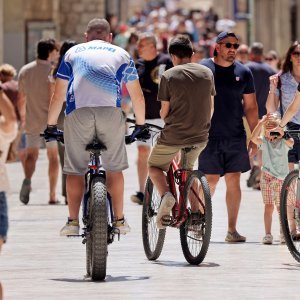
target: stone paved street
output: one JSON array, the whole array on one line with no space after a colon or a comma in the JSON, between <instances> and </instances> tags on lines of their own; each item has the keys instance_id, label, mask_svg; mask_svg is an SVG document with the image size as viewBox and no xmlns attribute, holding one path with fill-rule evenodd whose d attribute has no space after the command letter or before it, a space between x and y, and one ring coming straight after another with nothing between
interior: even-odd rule
<instances>
[{"instance_id":1,"label":"stone paved street","mask_svg":"<svg viewBox=\"0 0 300 300\"><path fill-rule=\"evenodd\" d=\"M224 242L227 218L224 198L225 194L224 181L221 182L213 199L213 229L211 245L205 260L200 266L191 266L186 263L181 251L178 229L168 229L164 248L161 257L155 262L151 262L146 259L143 250L141 235L141 207L130 202L130 194L136 190L137 182L135 167L136 146L132 145L128 148L130 167L125 173L125 212L133 231L109 247L107 278L105 282L92 282L85 278L85 249L80 239L60 238L58 232L66 220L67 210L66 205L52 206L47 205L48 200L47 165L45 150L42 150L34 177L30 202L28 206L22 205L18 199L18 193L23 177L20 162L8 165L12 188L9 198L10 229L8 243L4 247L0 259L0 278L4 291L4 299L10 300L83 299L184 299L299 299L300 289L300 266L290 255L285 245L279 245L279 220L274 213L273 234L276 240L273 246L262 245L261 241L264 233L263 224L263 207L260 192L247 189L245 182L248 174L244 174L242 178L243 201L241 206L238 230L247 237L247 244L228 244Z\"/></svg>"}]
</instances>

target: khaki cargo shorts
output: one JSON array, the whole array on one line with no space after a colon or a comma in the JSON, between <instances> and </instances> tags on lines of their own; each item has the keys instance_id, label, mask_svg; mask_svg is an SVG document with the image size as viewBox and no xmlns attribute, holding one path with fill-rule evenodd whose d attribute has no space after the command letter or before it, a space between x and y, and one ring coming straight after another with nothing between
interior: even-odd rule
<instances>
[{"instance_id":1,"label":"khaki cargo shorts","mask_svg":"<svg viewBox=\"0 0 300 300\"><path fill-rule=\"evenodd\" d=\"M87 145L93 142L95 137L107 146L107 150L103 151L101 158L104 169L108 171L118 172L123 170L128 167L127 155L125 145L125 118L121 109L114 107L95 107L91 108L86 107L77 109L65 117L64 128L65 151L64 166L63 172L66 174L75 175L84 175L87 171L90 158L89 152L85 150Z\"/></svg>"},{"instance_id":2,"label":"khaki cargo shorts","mask_svg":"<svg viewBox=\"0 0 300 300\"><path fill-rule=\"evenodd\" d=\"M181 152L181 162L185 156L185 164L184 168L188 170L192 170L194 166L195 162L200 154L206 146L207 142L197 144L193 145L185 145L173 146L161 144L157 143L152 150L148 162L148 167L155 167L160 169L167 172L173 159L180 150ZM184 148L189 148L192 147L188 152L183 151Z\"/></svg>"}]
</instances>

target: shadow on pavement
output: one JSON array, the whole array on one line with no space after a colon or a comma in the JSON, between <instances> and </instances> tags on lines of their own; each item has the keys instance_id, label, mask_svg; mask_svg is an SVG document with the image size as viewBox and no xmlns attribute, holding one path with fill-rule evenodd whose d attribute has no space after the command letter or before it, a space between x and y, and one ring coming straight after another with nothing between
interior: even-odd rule
<instances>
[{"instance_id":1,"label":"shadow on pavement","mask_svg":"<svg viewBox=\"0 0 300 300\"><path fill-rule=\"evenodd\" d=\"M278 269L287 270L296 271L300 271L300 264L294 263L296 264L283 264L281 265L285 266Z\"/></svg>"},{"instance_id":2,"label":"shadow on pavement","mask_svg":"<svg viewBox=\"0 0 300 300\"><path fill-rule=\"evenodd\" d=\"M150 276L120 276L114 277L110 275L107 275L106 279L103 281L98 281L103 283L108 282L119 282L134 281L145 280L150 279ZM90 277L86 277L82 279L77 279L61 278L57 278L51 279L49 280L62 282L79 283L94 282L94 281L91 280ZM95 281L96 284L97 282Z\"/></svg>"},{"instance_id":3,"label":"shadow on pavement","mask_svg":"<svg viewBox=\"0 0 300 300\"><path fill-rule=\"evenodd\" d=\"M215 263L205 262L202 263L198 265L193 265L186 263L188 262L183 262L165 261L156 261L152 263L155 264L172 267L199 267L206 268L219 267L220 265Z\"/></svg>"}]
</instances>

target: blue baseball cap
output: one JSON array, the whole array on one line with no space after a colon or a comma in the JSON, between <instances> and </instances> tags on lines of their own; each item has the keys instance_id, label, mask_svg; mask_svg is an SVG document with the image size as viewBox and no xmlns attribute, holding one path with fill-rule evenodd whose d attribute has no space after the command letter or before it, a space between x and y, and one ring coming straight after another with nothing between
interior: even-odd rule
<instances>
[{"instance_id":1,"label":"blue baseball cap","mask_svg":"<svg viewBox=\"0 0 300 300\"><path fill-rule=\"evenodd\" d=\"M234 34L236 33L230 32L222 32L217 36L216 43L219 43L224 39L228 37L233 37L237 39L238 41L238 37Z\"/></svg>"}]
</instances>

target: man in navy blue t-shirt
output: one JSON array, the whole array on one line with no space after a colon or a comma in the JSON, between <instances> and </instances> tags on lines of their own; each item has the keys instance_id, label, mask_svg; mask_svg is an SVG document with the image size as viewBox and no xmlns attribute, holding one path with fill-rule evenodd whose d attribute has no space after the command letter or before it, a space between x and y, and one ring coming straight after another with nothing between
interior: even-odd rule
<instances>
[{"instance_id":1,"label":"man in navy blue t-shirt","mask_svg":"<svg viewBox=\"0 0 300 300\"><path fill-rule=\"evenodd\" d=\"M249 154L253 154L258 148L250 141L247 152L246 136L242 118L245 115L252 132L258 121L258 111L252 74L250 70L235 60L238 46L238 39L234 33L230 32L223 32L218 35L213 58L204 60L201 63L211 69L214 75L216 91L214 110L209 133L209 141L207 146L201 154L199 158L199 169L206 174L211 190L212 195L221 176L225 176L226 188L226 201L228 213L228 231L225 241L230 242L245 242L246 238L237 232L236 227L241 198L240 179L241 173L250 170Z\"/></svg>"}]
</instances>

